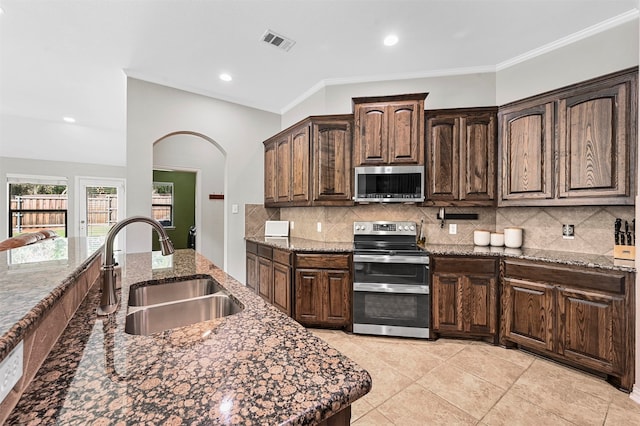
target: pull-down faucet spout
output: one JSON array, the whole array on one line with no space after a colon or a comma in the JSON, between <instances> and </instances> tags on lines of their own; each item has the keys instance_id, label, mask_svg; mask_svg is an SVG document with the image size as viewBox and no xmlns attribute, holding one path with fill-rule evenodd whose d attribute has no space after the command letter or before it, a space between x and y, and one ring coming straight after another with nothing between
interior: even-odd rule
<instances>
[{"instance_id":1,"label":"pull-down faucet spout","mask_svg":"<svg viewBox=\"0 0 640 426\"><path fill-rule=\"evenodd\" d=\"M162 225L154 219L142 216L133 216L116 223L109 231L105 240L103 255L102 276L102 293L100 305L97 309L97 315L107 315L116 311L119 301L116 291L116 285L115 262L113 254L113 248L115 237L120 230L129 224L137 222L147 223L155 229L159 237L162 254L165 256L174 253L174 247Z\"/></svg>"}]
</instances>

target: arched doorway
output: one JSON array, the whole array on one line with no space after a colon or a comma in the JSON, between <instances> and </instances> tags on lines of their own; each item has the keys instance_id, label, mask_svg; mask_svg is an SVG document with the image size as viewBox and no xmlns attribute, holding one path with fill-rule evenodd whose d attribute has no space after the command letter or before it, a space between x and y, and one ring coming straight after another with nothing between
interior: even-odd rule
<instances>
[{"instance_id":1,"label":"arched doorway","mask_svg":"<svg viewBox=\"0 0 640 426\"><path fill-rule=\"evenodd\" d=\"M209 194L223 194L225 186L225 175L226 153L222 147L212 139L204 134L188 131L178 131L167 134L155 141L153 145L153 170L158 170L182 172L191 172L196 174L195 206L196 230L196 250L219 266L224 265L224 199L210 199ZM179 209L180 205L176 205L173 209Z\"/></svg>"}]
</instances>

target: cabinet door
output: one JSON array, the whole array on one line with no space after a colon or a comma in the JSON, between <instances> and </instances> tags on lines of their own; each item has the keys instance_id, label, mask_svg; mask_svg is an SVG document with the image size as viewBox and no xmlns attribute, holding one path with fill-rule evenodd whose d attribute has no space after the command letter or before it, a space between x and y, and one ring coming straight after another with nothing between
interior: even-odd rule
<instances>
[{"instance_id":1,"label":"cabinet door","mask_svg":"<svg viewBox=\"0 0 640 426\"><path fill-rule=\"evenodd\" d=\"M310 200L309 193L310 149L310 143L309 126L305 125L293 131L290 136L291 142L292 159L290 164L291 182L291 201L298 202L306 202Z\"/></svg>"},{"instance_id":2,"label":"cabinet door","mask_svg":"<svg viewBox=\"0 0 640 426\"><path fill-rule=\"evenodd\" d=\"M630 193L630 148L628 134L631 113L628 102L629 90L627 83L621 83L608 87L598 90L588 89L587 93L581 93L560 99L559 104L559 197L592 197L615 196L629 197Z\"/></svg>"},{"instance_id":3,"label":"cabinet door","mask_svg":"<svg viewBox=\"0 0 640 426\"><path fill-rule=\"evenodd\" d=\"M276 148L276 201L279 203L286 203L290 201L291 197L291 137L285 136L275 142Z\"/></svg>"},{"instance_id":4,"label":"cabinet door","mask_svg":"<svg viewBox=\"0 0 640 426\"><path fill-rule=\"evenodd\" d=\"M322 273L320 270L306 269L296 269L295 288L295 319L303 325L317 325L321 322L322 314Z\"/></svg>"},{"instance_id":5,"label":"cabinet door","mask_svg":"<svg viewBox=\"0 0 640 426\"><path fill-rule=\"evenodd\" d=\"M484 275L470 275L464 278L465 307L464 312L465 322L464 327L465 331L471 334L478 335L486 334L495 336L497 332L497 308L498 304L497 295L497 283L495 275L490 276Z\"/></svg>"},{"instance_id":6,"label":"cabinet door","mask_svg":"<svg viewBox=\"0 0 640 426\"><path fill-rule=\"evenodd\" d=\"M356 105L355 109L356 127L357 131L356 138L356 145L355 162L361 166L367 165L386 164L388 161L388 127L387 122L386 109L384 104L376 104L372 105Z\"/></svg>"},{"instance_id":7,"label":"cabinet door","mask_svg":"<svg viewBox=\"0 0 640 426\"><path fill-rule=\"evenodd\" d=\"M266 258L258 257L258 284L257 291L260 296L265 300L271 303L272 299L273 275L273 264L271 260Z\"/></svg>"},{"instance_id":8,"label":"cabinet door","mask_svg":"<svg viewBox=\"0 0 640 426\"><path fill-rule=\"evenodd\" d=\"M351 281L349 271L323 271L323 296L322 294L323 308L322 321L329 326L346 326L350 324L351 320Z\"/></svg>"},{"instance_id":9,"label":"cabinet door","mask_svg":"<svg viewBox=\"0 0 640 426\"><path fill-rule=\"evenodd\" d=\"M544 104L513 111L507 111L501 114L501 125L502 179L501 200L516 200L549 199L554 197L553 189L554 185L553 179L554 167L553 163L554 113L554 102Z\"/></svg>"},{"instance_id":10,"label":"cabinet door","mask_svg":"<svg viewBox=\"0 0 640 426\"><path fill-rule=\"evenodd\" d=\"M256 254L247 252L246 255L246 283L247 287L251 289L255 292L257 291L258 281L258 257Z\"/></svg>"},{"instance_id":11,"label":"cabinet door","mask_svg":"<svg viewBox=\"0 0 640 426\"><path fill-rule=\"evenodd\" d=\"M276 146L275 142L265 144L264 159L264 203L267 205L276 202L276 169Z\"/></svg>"},{"instance_id":12,"label":"cabinet door","mask_svg":"<svg viewBox=\"0 0 640 426\"><path fill-rule=\"evenodd\" d=\"M313 198L314 204L323 205L352 205L352 178L353 174L351 157L352 153L352 126L350 121L333 121L331 122L316 122L313 126L314 152L314 191Z\"/></svg>"},{"instance_id":13,"label":"cabinet door","mask_svg":"<svg viewBox=\"0 0 640 426\"><path fill-rule=\"evenodd\" d=\"M495 198L496 177L495 162L497 139L497 131L495 114L466 115L460 119L460 156L459 199L471 201L488 201L492 202Z\"/></svg>"},{"instance_id":14,"label":"cabinet door","mask_svg":"<svg viewBox=\"0 0 640 426\"><path fill-rule=\"evenodd\" d=\"M623 373L625 349L625 342L623 338L627 333L624 318L624 297L563 288L558 288L558 352L568 358L585 366L609 373Z\"/></svg>"},{"instance_id":15,"label":"cabinet door","mask_svg":"<svg viewBox=\"0 0 640 426\"><path fill-rule=\"evenodd\" d=\"M454 117L444 117L442 118L430 118L427 122L427 157L428 165L427 169L428 179L426 199L433 201L456 201L459 197L459 119Z\"/></svg>"},{"instance_id":16,"label":"cabinet door","mask_svg":"<svg viewBox=\"0 0 640 426\"><path fill-rule=\"evenodd\" d=\"M503 316L505 323L505 337L511 341L525 346L542 350L553 350L553 287L550 285L504 277L504 309Z\"/></svg>"},{"instance_id":17,"label":"cabinet door","mask_svg":"<svg viewBox=\"0 0 640 426\"><path fill-rule=\"evenodd\" d=\"M290 292L291 280L291 271L290 267L274 262L273 265L273 291L272 304L288 315L291 315L291 296Z\"/></svg>"},{"instance_id":18,"label":"cabinet door","mask_svg":"<svg viewBox=\"0 0 640 426\"><path fill-rule=\"evenodd\" d=\"M459 332L463 332L463 281L461 276L457 274L434 273L432 276L432 307L433 325L432 327L434 332L444 332L448 331Z\"/></svg>"},{"instance_id":19,"label":"cabinet door","mask_svg":"<svg viewBox=\"0 0 640 426\"><path fill-rule=\"evenodd\" d=\"M393 103L388 106L386 111L388 130L387 136L388 152L388 162L391 164L423 164L423 130L424 110L420 107L424 103L416 101L413 102Z\"/></svg>"}]
</instances>

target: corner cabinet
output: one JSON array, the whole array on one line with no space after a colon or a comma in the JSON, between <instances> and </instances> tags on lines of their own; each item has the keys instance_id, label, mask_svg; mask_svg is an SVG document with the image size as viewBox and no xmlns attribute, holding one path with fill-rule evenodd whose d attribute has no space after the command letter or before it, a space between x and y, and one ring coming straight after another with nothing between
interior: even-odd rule
<instances>
[{"instance_id":1,"label":"corner cabinet","mask_svg":"<svg viewBox=\"0 0 640 426\"><path fill-rule=\"evenodd\" d=\"M493 206L496 202L497 107L425 111L426 131L427 176L425 205L444 206Z\"/></svg>"},{"instance_id":2,"label":"corner cabinet","mask_svg":"<svg viewBox=\"0 0 640 426\"><path fill-rule=\"evenodd\" d=\"M264 202L266 207L306 206L315 205L352 205L351 181L352 169L351 155L353 118L350 114L337 116L310 117L281 132L264 142Z\"/></svg>"},{"instance_id":3,"label":"corner cabinet","mask_svg":"<svg viewBox=\"0 0 640 426\"><path fill-rule=\"evenodd\" d=\"M423 145L424 125L424 101L428 93L413 94L392 96L353 98L355 124L354 147L354 166L403 164L411 164L424 165L424 149Z\"/></svg>"},{"instance_id":4,"label":"corner cabinet","mask_svg":"<svg viewBox=\"0 0 640 426\"><path fill-rule=\"evenodd\" d=\"M480 257L432 256L430 261L431 275L432 310L432 331L439 336L446 335L466 337L486 337L492 342L497 341L498 331L498 263L499 259L495 257L485 258Z\"/></svg>"},{"instance_id":5,"label":"corner cabinet","mask_svg":"<svg viewBox=\"0 0 640 426\"><path fill-rule=\"evenodd\" d=\"M634 273L559 265L543 264L523 260L507 259L504 263L504 274L502 298L503 321L501 327L501 344L516 345L576 366L588 369L593 372L607 375L612 383L624 390L630 391L634 382Z\"/></svg>"},{"instance_id":6,"label":"corner cabinet","mask_svg":"<svg viewBox=\"0 0 640 426\"><path fill-rule=\"evenodd\" d=\"M633 205L635 194L637 135L637 95L638 72L635 68L611 74L501 107L499 113L499 149L502 159L499 165L500 198L498 204L504 206L531 205Z\"/></svg>"},{"instance_id":7,"label":"corner cabinet","mask_svg":"<svg viewBox=\"0 0 640 426\"><path fill-rule=\"evenodd\" d=\"M352 329L352 300L351 255L345 254L322 254L297 253L295 263L295 312L294 319L304 326Z\"/></svg>"}]
</instances>

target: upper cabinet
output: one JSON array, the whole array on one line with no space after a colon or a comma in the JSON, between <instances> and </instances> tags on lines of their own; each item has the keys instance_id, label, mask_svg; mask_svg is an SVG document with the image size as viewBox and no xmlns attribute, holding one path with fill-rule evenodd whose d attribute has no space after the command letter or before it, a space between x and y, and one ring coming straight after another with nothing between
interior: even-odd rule
<instances>
[{"instance_id":1,"label":"upper cabinet","mask_svg":"<svg viewBox=\"0 0 640 426\"><path fill-rule=\"evenodd\" d=\"M371 97L353 98L355 123L354 144L354 166L401 164L424 164L423 142L424 126L424 101L428 93L413 94L381 97Z\"/></svg>"},{"instance_id":2,"label":"upper cabinet","mask_svg":"<svg viewBox=\"0 0 640 426\"><path fill-rule=\"evenodd\" d=\"M499 117L500 126L499 147L502 157L500 165L500 205L591 205L634 204L637 138L637 89L638 71L634 68L595 79L514 103L500 108Z\"/></svg>"},{"instance_id":3,"label":"upper cabinet","mask_svg":"<svg viewBox=\"0 0 640 426\"><path fill-rule=\"evenodd\" d=\"M448 206L452 205L473 206L495 205L496 183L497 121L497 107L462 109L425 111L426 129L426 152L427 164L426 205Z\"/></svg>"},{"instance_id":4,"label":"upper cabinet","mask_svg":"<svg viewBox=\"0 0 640 426\"><path fill-rule=\"evenodd\" d=\"M352 139L353 117L349 115L336 115L334 116L310 117L281 132L264 142L265 180L264 201L266 207L303 206L316 205L352 205Z\"/></svg>"}]
</instances>

